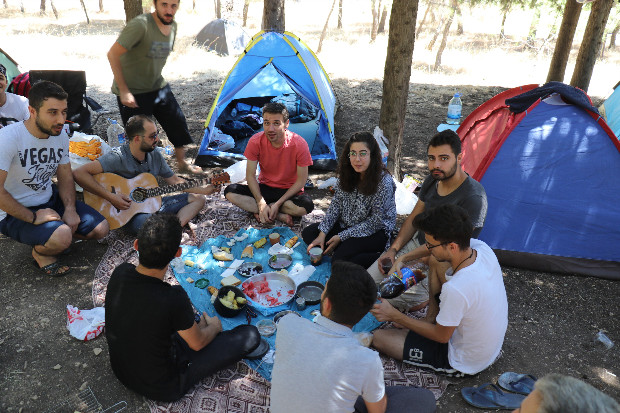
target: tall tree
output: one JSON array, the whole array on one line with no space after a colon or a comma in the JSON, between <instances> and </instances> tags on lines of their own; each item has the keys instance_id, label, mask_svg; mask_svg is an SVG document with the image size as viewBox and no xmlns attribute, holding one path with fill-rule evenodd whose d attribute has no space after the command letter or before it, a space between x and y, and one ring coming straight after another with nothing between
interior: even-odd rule
<instances>
[{"instance_id":1,"label":"tall tree","mask_svg":"<svg viewBox=\"0 0 620 413\"><path fill-rule=\"evenodd\" d=\"M371 0L372 17L371 38L371 42L374 42L376 39L378 28L378 24L381 5L381 0L379 0L377 5L377 0Z\"/></svg>"},{"instance_id":2,"label":"tall tree","mask_svg":"<svg viewBox=\"0 0 620 413\"><path fill-rule=\"evenodd\" d=\"M221 17L221 0L214 0L215 15L219 20Z\"/></svg>"},{"instance_id":3,"label":"tall tree","mask_svg":"<svg viewBox=\"0 0 620 413\"><path fill-rule=\"evenodd\" d=\"M281 32L285 31L285 0L264 0L264 6L262 23L261 30L271 30Z\"/></svg>"},{"instance_id":4,"label":"tall tree","mask_svg":"<svg viewBox=\"0 0 620 413\"><path fill-rule=\"evenodd\" d=\"M576 27L578 22L582 7L582 3L579 3L574 0L566 0L562 21L552 57L546 82L555 81L563 82L569 55L571 50Z\"/></svg>"},{"instance_id":5,"label":"tall tree","mask_svg":"<svg viewBox=\"0 0 620 413\"><path fill-rule=\"evenodd\" d=\"M249 8L250 0L246 0L244 1L243 14L243 27L246 27L247 23L247 19Z\"/></svg>"},{"instance_id":6,"label":"tall tree","mask_svg":"<svg viewBox=\"0 0 620 413\"><path fill-rule=\"evenodd\" d=\"M339 0L338 19L337 27L338 29L342 29L343 27L342 21L343 9L343 0Z\"/></svg>"},{"instance_id":7,"label":"tall tree","mask_svg":"<svg viewBox=\"0 0 620 413\"><path fill-rule=\"evenodd\" d=\"M612 31L611 33L610 40L608 48L610 49L615 48L616 44L616 40L618 32L620 29L620 22L618 22L615 27Z\"/></svg>"},{"instance_id":8,"label":"tall tree","mask_svg":"<svg viewBox=\"0 0 620 413\"><path fill-rule=\"evenodd\" d=\"M405 119L413 53L415 40L415 30L418 8L418 0L393 0L390 16L387 53L384 71L383 91L379 125L389 142L388 168L396 178L400 180L401 170L400 163Z\"/></svg>"},{"instance_id":9,"label":"tall tree","mask_svg":"<svg viewBox=\"0 0 620 413\"><path fill-rule=\"evenodd\" d=\"M385 24L387 17L387 5L388 4L384 3L383 8L379 22L377 33L381 33L385 32Z\"/></svg>"},{"instance_id":10,"label":"tall tree","mask_svg":"<svg viewBox=\"0 0 620 413\"><path fill-rule=\"evenodd\" d=\"M449 34L450 27L453 21L457 6L457 0L451 0L450 10L449 10L445 25L443 31L442 39L437 53L435 62L433 70L437 70L441 64L441 57L447 43L447 39Z\"/></svg>"},{"instance_id":11,"label":"tall tree","mask_svg":"<svg viewBox=\"0 0 620 413\"><path fill-rule=\"evenodd\" d=\"M100 0L98 1L99 5L99 11L100 13L104 12L104 9L103 0Z\"/></svg>"},{"instance_id":12,"label":"tall tree","mask_svg":"<svg viewBox=\"0 0 620 413\"><path fill-rule=\"evenodd\" d=\"M585 91L588 89L596 59L602 45L604 31L614 0L597 0L593 4L581 45L577 56L575 68L570 83L573 86L578 87Z\"/></svg>"},{"instance_id":13,"label":"tall tree","mask_svg":"<svg viewBox=\"0 0 620 413\"><path fill-rule=\"evenodd\" d=\"M426 20L430 10L431 10L432 3L433 2L429 1L426 8L422 21L419 24L416 30L416 36L420 36L419 35L426 22Z\"/></svg>"},{"instance_id":14,"label":"tall tree","mask_svg":"<svg viewBox=\"0 0 620 413\"><path fill-rule=\"evenodd\" d=\"M124 0L124 7L126 18L126 22L128 22L139 15L143 13L142 3L141 0Z\"/></svg>"},{"instance_id":15,"label":"tall tree","mask_svg":"<svg viewBox=\"0 0 620 413\"><path fill-rule=\"evenodd\" d=\"M326 34L328 26L329 20L334 9L337 0L333 0L332 5L329 12L324 26L320 37L319 44L317 50L317 54L321 52L322 48L322 44Z\"/></svg>"}]
</instances>

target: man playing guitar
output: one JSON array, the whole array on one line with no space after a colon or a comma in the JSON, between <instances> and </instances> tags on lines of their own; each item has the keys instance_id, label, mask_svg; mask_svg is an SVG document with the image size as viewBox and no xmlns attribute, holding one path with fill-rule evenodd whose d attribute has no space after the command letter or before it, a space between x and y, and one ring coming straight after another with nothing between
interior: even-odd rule
<instances>
[{"instance_id":1,"label":"man playing guitar","mask_svg":"<svg viewBox=\"0 0 620 413\"><path fill-rule=\"evenodd\" d=\"M169 185L181 184L187 182L173 172L160 152L155 150L158 142L158 132L154 121L146 115L135 115L129 119L126 125L126 135L128 143L73 171L75 181L87 191L100 198L104 204L111 204L112 214L131 209L136 203L129 197L129 193L117 192L115 186L107 187L99 182L95 176L105 172L110 172L116 174L125 179L132 179L143 173L148 173L162 178ZM205 195L213 194L217 189L211 184L184 190L185 193L163 197L161 201L161 208L149 211L176 214L183 226L199 213L205 203ZM151 213L138 212L122 226L134 236ZM109 219L109 214L100 209L103 215Z\"/></svg>"}]
</instances>

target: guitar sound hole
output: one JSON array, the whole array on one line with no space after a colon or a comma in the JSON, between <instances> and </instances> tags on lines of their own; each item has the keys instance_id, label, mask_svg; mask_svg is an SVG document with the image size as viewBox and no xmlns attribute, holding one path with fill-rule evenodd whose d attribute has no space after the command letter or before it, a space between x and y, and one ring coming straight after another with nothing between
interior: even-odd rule
<instances>
[{"instance_id":1,"label":"guitar sound hole","mask_svg":"<svg viewBox=\"0 0 620 413\"><path fill-rule=\"evenodd\" d=\"M137 188L132 191L131 196L131 197L134 202L140 203L144 201L147 197L145 191L141 188Z\"/></svg>"}]
</instances>

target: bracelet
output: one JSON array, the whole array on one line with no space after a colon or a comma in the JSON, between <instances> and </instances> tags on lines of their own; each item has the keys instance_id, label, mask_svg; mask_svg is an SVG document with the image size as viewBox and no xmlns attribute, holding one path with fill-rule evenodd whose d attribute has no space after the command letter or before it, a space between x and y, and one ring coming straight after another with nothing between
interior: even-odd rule
<instances>
[{"instance_id":1,"label":"bracelet","mask_svg":"<svg viewBox=\"0 0 620 413\"><path fill-rule=\"evenodd\" d=\"M34 224L36 220L36 212L33 211L33 219L31 223Z\"/></svg>"}]
</instances>

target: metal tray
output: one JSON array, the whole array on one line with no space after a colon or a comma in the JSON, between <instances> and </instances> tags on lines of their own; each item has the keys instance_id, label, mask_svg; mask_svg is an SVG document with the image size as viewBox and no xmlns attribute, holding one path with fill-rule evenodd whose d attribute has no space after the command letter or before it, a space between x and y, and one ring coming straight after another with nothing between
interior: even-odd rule
<instances>
[{"instance_id":1,"label":"metal tray","mask_svg":"<svg viewBox=\"0 0 620 413\"><path fill-rule=\"evenodd\" d=\"M270 272L252 276L243 282L240 286L244 292L250 304L266 307L274 307L285 304L292 300L294 298L296 291L295 283L290 277L274 272ZM266 281L271 291L266 293L256 293L256 295L253 299L246 291L246 286L250 283L255 284L265 282ZM265 297L270 296L279 300L277 302L272 303ZM280 294L278 297L278 291Z\"/></svg>"}]
</instances>

